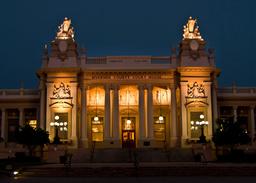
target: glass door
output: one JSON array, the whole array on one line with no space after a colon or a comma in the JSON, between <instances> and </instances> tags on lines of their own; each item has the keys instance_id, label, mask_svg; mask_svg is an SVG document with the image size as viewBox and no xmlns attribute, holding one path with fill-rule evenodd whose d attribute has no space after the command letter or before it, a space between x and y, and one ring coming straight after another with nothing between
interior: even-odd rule
<instances>
[{"instance_id":1,"label":"glass door","mask_svg":"<svg viewBox=\"0 0 256 183\"><path fill-rule=\"evenodd\" d=\"M136 138L135 131L135 119L137 118L133 117L122 117L122 147L125 148L134 148L136 147L136 143L135 138L136 140L135 136Z\"/></svg>"}]
</instances>

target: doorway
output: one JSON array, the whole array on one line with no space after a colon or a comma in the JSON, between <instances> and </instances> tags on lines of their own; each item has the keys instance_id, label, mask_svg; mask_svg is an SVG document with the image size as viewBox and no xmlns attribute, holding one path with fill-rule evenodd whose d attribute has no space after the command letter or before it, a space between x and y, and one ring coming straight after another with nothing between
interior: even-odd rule
<instances>
[{"instance_id":1,"label":"doorway","mask_svg":"<svg viewBox=\"0 0 256 183\"><path fill-rule=\"evenodd\" d=\"M134 117L122 117L122 147L125 148L135 148L136 146L136 139L135 126L135 122L136 118Z\"/></svg>"}]
</instances>

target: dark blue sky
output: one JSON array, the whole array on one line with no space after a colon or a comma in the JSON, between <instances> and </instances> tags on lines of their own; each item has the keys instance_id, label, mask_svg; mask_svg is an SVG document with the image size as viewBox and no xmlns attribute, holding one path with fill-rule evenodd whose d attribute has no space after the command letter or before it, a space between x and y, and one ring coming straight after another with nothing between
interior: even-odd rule
<instances>
[{"instance_id":1,"label":"dark blue sky","mask_svg":"<svg viewBox=\"0 0 256 183\"><path fill-rule=\"evenodd\" d=\"M207 47L215 49L217 65L222 71L219 81L220 86L230 86L234 81L237 85L244 86L256 86L256 61L255 57L256 47L256 1L250 0L198 0L194 1L188 0L177 1L165 0L82 0L44 0L40 1L30 0L10 0L1 2L0 10L1 20L1 25L0 34L1 38L0 81L0 88L18 88L22 79L26 88L35 88L39 85L35 72L41 65L42 48L45 43L49 43L54 39L57 27L62 21L65 16L72 18L72 23L75 30L75 39L78 44L87 48L89 56L104 55L170 55L170 47L177 46L182 38L182 28L189 16L198 17L201 35L207 42Z\"/></svg>"}]
</instances>

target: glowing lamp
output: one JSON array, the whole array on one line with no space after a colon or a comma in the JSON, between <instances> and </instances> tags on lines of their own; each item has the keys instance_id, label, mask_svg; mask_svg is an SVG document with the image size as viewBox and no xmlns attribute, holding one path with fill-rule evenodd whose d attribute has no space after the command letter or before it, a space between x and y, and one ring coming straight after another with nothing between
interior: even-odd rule
<instances>
[{"instance_id":1,"label":"glowing lamp","mask_svg":"<svg viewBox=\"0 0 256 183\"><path fill-rule=\"evenodd\" d=\"M200 116L200 119L204 119L204 115L202 113Z\"/></svg>"},{"instance_id":2,"label":"glowing lamp","mask_svg":"<svg viewBox=\"0 0 256 183\"><path fill-rule=\"evenodd\" d=\"M129 118L126 122L127 124L131 124L131 120Z\"/></svg>"},{"instance_id":3,"label":"glowing lamp","mask_svg":"<svg viewBox=\"0 0 256 183\"><path fill-rule=\"evenodd\" d=\"M159 121L163 121L164 119L164 117L160 115L159 117Z\"/></svg>"},{"instance_id":4,"label":"glowing lamp","mask_svg":"<svg viewBox=\"0 0 256 183\"><path fill-rule=\"evenodd\" d=\"M99 121L99 117L97 116L95 116L94 119L94 121Z\"/></svg>"},{"instance_id":5,"label":"glowing lamp","mask_svg":"<svg viewBox=\"0 0 256 183\"><path fill-rule=\"evenodd\" d=\"M57 114L55 117L55 120L59 120L59 116Z\"/></svg>"}]
</instances>

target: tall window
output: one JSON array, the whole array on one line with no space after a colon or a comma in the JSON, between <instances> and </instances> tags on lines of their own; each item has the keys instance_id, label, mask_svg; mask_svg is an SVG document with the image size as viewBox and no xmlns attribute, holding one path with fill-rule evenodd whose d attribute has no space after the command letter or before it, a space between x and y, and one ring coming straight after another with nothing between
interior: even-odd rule
<instances>
[{"instance_id":1,"label":"tall window","mask_svg":"<svg viewBox=\"0 0 256 183\"><path fill-rule=\"evenodd\" d=\"M7 109L7 118L8 124L7 122L8 126L8 140L9 142L13 142L16 141L16 130L18 129L19 125L19 110L17 109Z\"/></svg>"},{"instance_id":2,"label":"tall window","mask_svg":"<svg viewBox=\"0 0 256 183\"><path fill-rule=\"evenodd\" d=\"M103 141L103 119L104 121L103 117L94 116L96 117L92 117L91 120L92 126L91 124L92 128L92 141L100 142Z\"/></svg>"},{"instance_id":3,"label":"tall window","mask_svg":"<svg viewBox=\"0 0 256 183\"><path fill-rule=\"evenodd\" d=\"M205 119L204 118L203 112L191 112L190 115L190 124L191 134L191 138L199 138L201 135L202 129L200 128L205 128L202 125L202 121L203 123ZM203 115L203 119L202 117Z\"/></svg>"},{"instance_id":4,"label":"tall window","mask_svg":"<svg viewBox=\"0 0 256 183\"><path fill-rule=\"evenodd\" d=\"M37 109L33 108L26 108L28 109L24 109L25 119L25 123L28 124L34 128L38 127L37 126Z\"/></svg>"},{"instance_id":5,"label":"tall window","mask_svg":"<svg viewBox=\"0 0 256 183\"><path fill-rule=\"evenodd\" d=\"M69 127L68 118L68 113L55 113L55 118L54 125L51 126L55 126L53 127L57 128L58 132L57 132L60 139L63 140L67 140L68 138L68 131ZM57 116L59 117L56 117Z\"/></svg>"},{"instance_id":6,"label":"tall window","mask_svg":"<svg viewBox=\"0 0 256 183\"><path fill-rule=\"evenodd\" d=\"M166 118L163 116L156 116L158 117L154 117L154 136L155 140L160 141L165 141L166 139L165 134L165 130Z\"/></svg>"}]
</instances>

